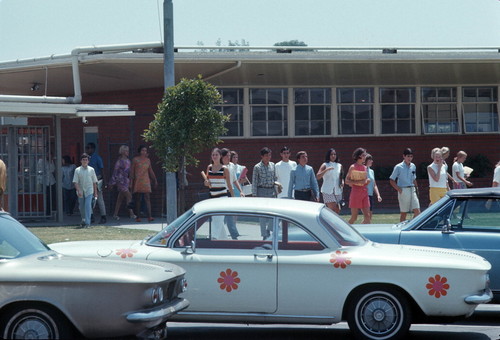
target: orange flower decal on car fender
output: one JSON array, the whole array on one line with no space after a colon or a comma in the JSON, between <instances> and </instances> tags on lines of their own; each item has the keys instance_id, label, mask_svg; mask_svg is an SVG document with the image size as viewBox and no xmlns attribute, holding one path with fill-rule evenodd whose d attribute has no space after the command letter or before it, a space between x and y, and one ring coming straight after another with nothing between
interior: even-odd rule
<instances>
[{"instance_id":1,"label":"orange flower decal on car fender","mask_svg":"<svg viewBox=\"0 0 500 340\"><path fill-rule=\"evenodd\" d=\"M128 257L133 257L134 254L138 252L137 251L136 249L132 249L128 248L129 249L117 249L116 251L116 255L120 256L123 260L124 259Z\"/></svg>"},{"instance_id":2,"label":"orange flower decal on car fender","mask_svg":"<svg viewBox=\"0 0 500 340\"><path fill-rule=\"evenodd\" d=\"M217 281L220 285L220 289L222 290L226 290L226 292L230 292L234 290L238 289L238 285L241 281L239 277L238 278L238 273L237 271L233 271L229 268L224 271L220 272L220 276L217 280Z\"/></svg>"},{"instance_id":3,"label":"orange flower decal on car fender","mask_svg":"<svg viewBox=\"0 0 500 340\"><path fill-rule=\"evenodd\" d=\"M445 296L447 295L447 291L450 287L451 286L447 283L447 279L446 277L442 277L438 274L433 277L429 277L428 282L425 287L429 290L428 293L429 295L434 296L439 299L441 296Z\"/></svg>"},{"instance_id":4,"label":"orange flower decal on car fender","mask_svg":"<svg viewBox=\"0 0 500 340\"><path fill-rule=\"evenodd\" d=\"M332 263L335 268L339 268L343 269L347 268L347 266L351 264L351 258L347 256L345 256L349 253L346 251L342 251L338 250L334 253L331 253L331 258L329 262Z\"/></svg>"}]
</instances>

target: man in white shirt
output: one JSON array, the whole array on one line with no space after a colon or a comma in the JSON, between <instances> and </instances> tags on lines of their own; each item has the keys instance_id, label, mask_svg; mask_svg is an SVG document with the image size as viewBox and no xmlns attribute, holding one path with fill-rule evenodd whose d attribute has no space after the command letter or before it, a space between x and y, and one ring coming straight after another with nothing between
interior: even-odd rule
<instances>
[{"instance_id":1,"label":"man in white shirt","mask_svg":"<svg viewBox=\"0 0 500 340\"><path fill-rule=\"evenodd\" d=\"M288 198L288 189L290 178L291 171L295 169L298 164L294 161L289 160L290 154L290 149L285 145L280 152L281 158L280 162L276 163L275 167L276 171L277 181L283 186L282 191L277 197L280 198Z\"/></svg>"}]
</instances>

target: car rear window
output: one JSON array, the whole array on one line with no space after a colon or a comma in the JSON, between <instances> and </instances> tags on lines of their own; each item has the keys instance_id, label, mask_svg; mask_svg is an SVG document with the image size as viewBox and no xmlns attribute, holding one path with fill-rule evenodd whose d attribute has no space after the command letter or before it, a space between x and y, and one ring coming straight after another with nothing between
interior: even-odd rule
<instances>
[{"instance_id":1,"label":"car rear window","mask_svg":"<svg viewBox=\"0 0 500 340\"><path fill-rule=\"evenodd\" d=\"M328 232L334 237L341 246L357 246L365 244L367 240L351 226L330 209L324 206L320 212L320 221Z\"/></svg>"}]
</instances>

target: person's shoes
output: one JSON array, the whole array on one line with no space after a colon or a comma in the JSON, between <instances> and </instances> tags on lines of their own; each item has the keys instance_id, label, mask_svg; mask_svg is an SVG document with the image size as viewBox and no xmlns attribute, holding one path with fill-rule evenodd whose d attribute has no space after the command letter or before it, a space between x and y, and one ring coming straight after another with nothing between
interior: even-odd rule
<instances>
[{"instance_id":1,"label":"person's shoes","mask_svg":"<svg viewBox=\"0 0 500 340\"><path fill-rule=\"evenodd\" d=\"M137 217L136 217L135 221L137 222L141 222L141 219Z\"/></svg>"},{"instance_id":2,"label":"person's shoes","mask_svg":"<svg viewBox=\"0 0 500 340\"><path fill-rule=\"evenodd\" d=\"M120 220L120 217L116 215L114 215L113 218L118 221Z\"/></svg>"},{"instance_id":3,"label":"person's shoes","mask_svg":"<svg viewBox=\"0 0 500 340\"><path fill-rule=\"evenodd\" d=\"M91 218L91 223L94 223L95 221L94 215L92 213Z\"/></svg>"},{"instance_id":4,"label":"person's shoes","mask_svg":"<svg viewBox=\"0 0 500 340\"><path fill-rule=\"evenodd\" d=\"M82 220L80 224L75 228L77 229L81 229L86 227L85 221Z\"/></svg>"},{"instance_id":5,"label":"person's shoes","mask_svg":"<svg viewBox=\"0 0 500 340\"><path fill-rule=\"evenodd\" d=\"M131 214L130 217L131 219L135 219L138 217L134 214Z\"/></svg>"},{"instance_id":6,"label":"person's shoes","mask_svg":"<svg viewBox=\"0 0 500 340\"><path fill-rule=\"evenodd\" d=\"M154 221L154 218L150 217L148 218L148 222L150 222Z\"/></svg>"},{"instance_id":7,"label":"person's shoes","mask_svg":"<svg viewBox=\"0 0 500 340\"><path fill-rule=\"evenodd\" d=\"M105 224L107 221L106 215L105 217L103 214L103 217L102 215L99 223L101 224Z\"/></svg>"}]
</instances>

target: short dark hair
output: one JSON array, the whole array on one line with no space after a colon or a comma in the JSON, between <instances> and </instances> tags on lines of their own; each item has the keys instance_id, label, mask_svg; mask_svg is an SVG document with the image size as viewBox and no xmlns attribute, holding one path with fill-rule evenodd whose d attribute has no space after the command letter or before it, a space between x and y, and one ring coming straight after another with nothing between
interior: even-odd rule
<instances>
[{"instance_id":1,"label":"short dark hair","mask_svg":"<svg viewBox=\"0 0 500 340\"><path fill-rule=\"evenodd\" d=\"M365 158L365 162L367 162L369 160L373 160L373 156L371 154L367 154Z\"/></svg>"},{"instance_id":2,"label":"short dark hair","mask_svg":"<svg viewBox=\"0 0 500 340\"><path fill-rule=\"evenodd\" d=\"M408 155L412 155L413 153L411 149L412 148L407 148L403 151L403 155L405 156Z\"/></svg>"},{"instance_id":3,"label":"short dark hair","mask_svg":"<svg viewBox=\"0 0 500 340\"><path fill-rule=\"evenodd\" d=\"M307 154L307 152L305 151L299 151L296 155L296 159L299 160L302 155Z\"/></svg>"},{"instance_id":4,"label":"short dark hair","mask_svg":"<svg viewBox=\"0 0 500 340\"><path fill-rule=\"evenodd\" d=\"M64 160L65 164L72 164L72 161L69 155L65 155L61 158Z\"/></svg>"},{"instance_id":5,"label":"short dark hair","mask_svg":"<svg viewBox=\"0 0 500 340\"><path fill-rule=\"evenodd\" d=\"M361 155L365 153L366 153L366 149L360 147L356 149L355 149L352 156L354 158L352 159L356 161L361 158L362 158Z\"/></svg>"},{"instance_id":6,"label":"short dark hair","mask_svg":"<svg viewBox=\"0 0 500 340\"><path fill-rule=\"evenodd\" d=\"M87 148L90 148L94 150L96 149L96 147L95 143L91 142L90 142L88 143L87 144Z\"/></svg>"},{"instance_id":7,"label":"short dark hair","mask_svg":"<svg viewBox=\"0 0 500 340\"><path fill-rule=\"evenodd\" d=\"M260 155L263 156L267 154L272 152L270 148L266 147L263 147L260 151Z\"/></svg>"},{"instance_id":8,"label":"short dark hair","mask_svg":"<svg viewBox=\"0 0 500 340\"><path fill-rule=\"evenodd\" d=\"M90 156L86 153L82 153L80 157L80 161L81 160L85 158L90 159Z\"/></svg>"},{"instance_id":9,"label":"short dark hair","mask_svg":"<svg viewBox=\"0 0 500 340\"><path fill-rule=\"evenodd\" d=\"M280 153L283 153L285 151L290 151L289 147L287 146L285 146L281 148Z\"/></svg>"},{"instance_id":10,"label":"short dark hair","mask_svg":"<svg viewBox=\"0 0 500 340\"><path fill-rule=\"evenodd\" d=\"M137 150L137 151L140 155L141 150L144 148L146 148L147 151L147 146L143 145L139 145L138 149Z\"/></svg>"}]
</instances>

